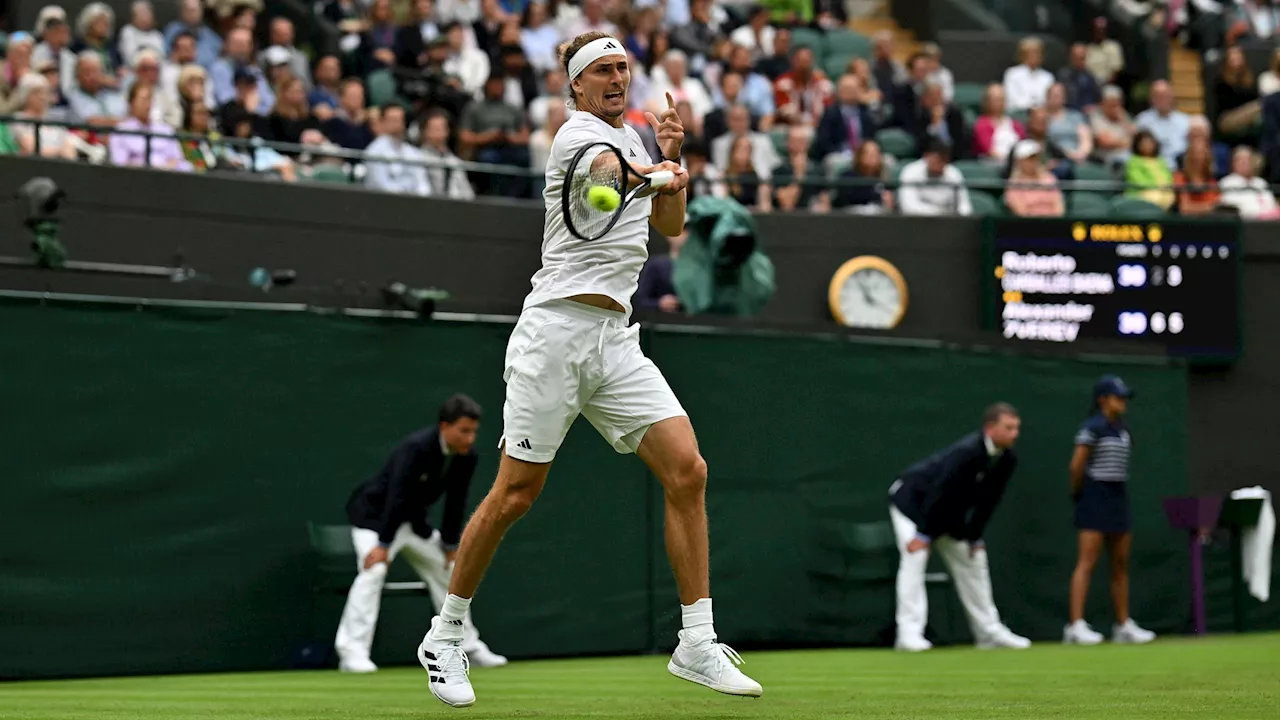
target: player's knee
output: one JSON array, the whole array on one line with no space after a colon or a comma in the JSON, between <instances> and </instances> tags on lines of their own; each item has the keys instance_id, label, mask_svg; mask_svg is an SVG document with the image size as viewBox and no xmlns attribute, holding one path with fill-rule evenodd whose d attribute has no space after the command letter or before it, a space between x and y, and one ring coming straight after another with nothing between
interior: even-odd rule
<instances>
[{"instance_id":1,"label":"player's knee","mask_svg":"<svg viewBox=\"0 0 1280 720\"><path fill-rule=\"evenodd\" d=\"M708 474L707 464L699 453L692 453L689 457L677 462L664 480L665 493L674 500L688 501L702 498L705 493Z\"/></svg>"},{"instance_id":2,"label":"player's knee","mask_svg":"<svg viewBox=\"0 0 1280 720\"><path fill-rule=\"evenodd\" d=\"M499 513L506 521L515 521L524 515L530 510L540 491L540 486L533 484L510 485L501 492L499 500Z\"/></svg>"}]
</instances>

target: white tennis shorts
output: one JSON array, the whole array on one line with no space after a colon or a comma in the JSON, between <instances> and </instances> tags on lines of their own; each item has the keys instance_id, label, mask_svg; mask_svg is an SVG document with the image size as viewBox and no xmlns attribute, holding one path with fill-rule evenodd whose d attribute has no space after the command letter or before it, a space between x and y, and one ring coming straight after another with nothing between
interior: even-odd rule
<instances>
[{"instance_id":1,"label":"white tennis shorts","mask_svg":"<svg viewBox=\"0 0 1280 720\"><path fill-rule=\"evenodd\" d=\"M512 457L534 463L551 462L574 420L581 412L618 453L635 453L648 427L664 419L687 415L660 371L639 349L639 325L625 326L625 315L568 300L557 300L523 310L506 350L504 378L507 388L503 412L504 430L499 445Z\"/></svg>"}]
</instances>

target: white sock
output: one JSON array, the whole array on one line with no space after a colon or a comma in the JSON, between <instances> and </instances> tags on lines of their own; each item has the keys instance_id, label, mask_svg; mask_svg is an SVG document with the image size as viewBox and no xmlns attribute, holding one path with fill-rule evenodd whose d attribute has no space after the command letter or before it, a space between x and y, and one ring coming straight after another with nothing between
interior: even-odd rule
<instances>
[{"instance_id":1,"label":"white sock","mask_svg":"<svg viewBox=\"0 0 1280 720\"><path fill-rule=\"evenodd\" d=\"M463 622L469 610L472 599L449 594L441 607L437 622L433 622L427 637L434 642L460 642L464 636L464 627Z\"/></svg>"},{"instance_id":2,"label":"white sock","mask_svg":"<svg viewBox=\"0 0 1280 720\"><path fill-rule=\"evenodd\" d=\"M712 598L703 598L690 605L681 605L682 613L683 640L685 644L694 645L715 640L715 633L713 623Z\"/></svg>"}]
</instances>

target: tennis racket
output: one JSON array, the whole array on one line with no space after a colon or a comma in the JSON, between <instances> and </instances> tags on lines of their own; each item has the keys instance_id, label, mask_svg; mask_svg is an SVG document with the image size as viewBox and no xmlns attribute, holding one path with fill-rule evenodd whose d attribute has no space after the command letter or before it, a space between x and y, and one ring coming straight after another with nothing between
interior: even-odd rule
<instances>
[{"instance_id":1,"label":"tennis racket","mask_svg":"<svg viewBox=\"0 0 1280 720\"><path fill-rule=\"evenodd\" d=\"M668 171L660 171L644 176L627 162L618 148L608 143L591 143L580 149L570 161L563 186L561 201L565 224L572 235L584 241L592 241L601 238L615 226L625 209L634 199L651 195L655 190L672 182L675 173ZM599 209L589 201L588 192L594 186L603 186L615 190L621 198L618 207L608 211ZM588 155L594 156L588 161Z\"/></svg>"}]
</instances>

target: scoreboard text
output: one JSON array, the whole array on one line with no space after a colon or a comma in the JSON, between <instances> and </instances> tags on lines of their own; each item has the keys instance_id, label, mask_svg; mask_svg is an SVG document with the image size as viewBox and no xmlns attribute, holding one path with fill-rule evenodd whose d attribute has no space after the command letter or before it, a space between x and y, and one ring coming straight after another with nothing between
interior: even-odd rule
<instances>
[{"instance_id":1,"label":"scoreboard text","mask_svg":"<svg viewBox=\"0 0 1280 720\"><path fill-rule=\"evenodd\" d=\"M989 320L1006 338L1030 341L1069 343L1085 338L1114 339L1163 345L1169 354L1192 357L1233 358L1239 353L1240 315L1240 262L1239 223L1230 222L1087 222L1064 220L990 219L987 226L987 251L984 266L987 277Z\"/></svg>"}]
</instances>

